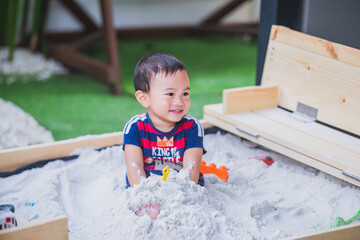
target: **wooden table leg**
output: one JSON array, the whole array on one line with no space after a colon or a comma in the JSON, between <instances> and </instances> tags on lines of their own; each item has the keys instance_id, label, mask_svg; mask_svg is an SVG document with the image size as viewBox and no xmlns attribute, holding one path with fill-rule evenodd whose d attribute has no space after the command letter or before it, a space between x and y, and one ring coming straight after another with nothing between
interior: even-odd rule
<instances>
[{"instance_id":1,"label":"wooden table leg","mask_svg":"<svg viewBox=\"0 0 360 240\"><path fill-rule=\"evenodd\" d=\"M113 16L112 11L111 0L100 0L101 4L102 17L103 21L103 27L105 43L107 63L108 63L108 74L107 76L112 84L110 87L112 92L117 95L122 95L122 85L120 69L119 63L118 52L116 37L116 33L113 24Z\"/></svg>"},{"instance_id":2,"label":"wooden table leg","mask_svg":"<svg viewBox=\"0 0 360 240\"><path fill-rule=\"evenodd\" d=\"M54 43L49 43L48 49L51 56L67 65L99 79L107 83L110 87L111 94L122 95L122 85L120 68L118 54L116 32L113 25L112 5L111 0L100 0L100 4L102 19L102 27L101 32L97 25L75 1L71 0L59 0L75 17L84 27L84 33L82 37L71 42L60 44L58 42ZM86 45L99 37L99 32L103 37L106 55L106 62L104 63L91 58L81 53L78 51Z\"/></svg>"}]
</instances>

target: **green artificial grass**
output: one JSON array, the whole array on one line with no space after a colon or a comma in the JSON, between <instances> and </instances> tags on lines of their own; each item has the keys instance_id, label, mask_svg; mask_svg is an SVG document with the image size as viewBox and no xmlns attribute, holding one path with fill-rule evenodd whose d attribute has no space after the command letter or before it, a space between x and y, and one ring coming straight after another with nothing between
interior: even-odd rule
<instances>
[{"instance_id":1,"label":"green artificial grass","mask_svg":"<svg viewBox=\"0 0 360 240\"><path fill-rule=\"evenodd\" d=\"M9 85L2 83L0 87L0 98L11 101L33 116L40 124L51 131L56 140L66 139L89 134L98 134L117 131L122 131L125 124L133 115L144 112L144 110L133 96L132 74L137 61L143 56L151 52L166 52L174 55L184 63L188 70L190 77L191 99L191 105L189 113L200 120L203 116L202 110L203 105L221 102L222 90L228 88L255 85L256 51L256 42L247 43L236 37L214 36L205 38L190 38L159 40L127 41L119 41L119 49L122 75L124 87L124 95L120 97L109 94L108 87L103 83L93 78L78 72L73 72L64 76L53 76L45 82L31 81L26 83L19 81ZM93 46L85 51L86 54L103 61L105 57L102 44Z\"/></svg>"}]
</instances>

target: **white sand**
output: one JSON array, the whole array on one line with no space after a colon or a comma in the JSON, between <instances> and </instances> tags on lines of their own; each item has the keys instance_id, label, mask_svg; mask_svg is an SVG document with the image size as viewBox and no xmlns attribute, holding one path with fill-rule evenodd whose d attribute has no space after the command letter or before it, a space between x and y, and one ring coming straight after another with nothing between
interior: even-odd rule
<instances>
[{"instance_id":1,"label":"white sand","mask_svg":"<svg viewBox=\"0 0 360 240\"><path fill-rule=\"evenodd\" d=\"M66 74L67 70L62 64L52 59L47 59L40 53L31 53L28 49L20 48L16 48L14 52L14 56L11 62L7 61L8 57L8 48L3 46L0 50L0 84L4 83L11 84L15 82L20 80L24 82L30 80L44 81L50 77L55 74Z\"/></svg>"},{"instance_id":2,"label":"white sand","mask_svg":"<svg viewBox=\"0 0 360 240\"><path fill-rule=\"evenodd\" d=\"M205 145L208 151L204 158L208 163L214 162L218 165L225 165L229 170L229 179L226 183L211 175L205 175L205 187L199 186L188 180L188 171L177 173L171 171L166 182L161 182L161 176L151 176L132 189L124 190L125 184L124 176L126 169L121 147L111 147L99 152L89 148L75 151L81 155L77 160L67 162L57 161L48 164L40 169L33 169L11 177L0 179L0 203L11 203L15 205L17 214L29 220L41 219L66 214L69 218L69 233L70 239L224 239L274 239L299 235L328 229L332 219L337 216L347 219L353 216L360 208L360 189L349 184L275 153L259 149L251 149L242 144L239 138L231 135L210 134L205 136ZM156 221L147 216L139 217L134 214L141 204L149 202L161 204L161 211ZM247 158L271 154L275 162L270 167L260 161Z\"/></svg>"},{"instance_id":3,"label":"white sand","mask_svg":"<svg viewBox=\"0 0 360 240\"><path fill-rule=\"evenodd\" d=\"M10 101L6 101L0 98L0 149L18 147L42 143L50 142L54 141L52 134L38 123L33 117L11 102Z\"/></svg>"}]
</instances>

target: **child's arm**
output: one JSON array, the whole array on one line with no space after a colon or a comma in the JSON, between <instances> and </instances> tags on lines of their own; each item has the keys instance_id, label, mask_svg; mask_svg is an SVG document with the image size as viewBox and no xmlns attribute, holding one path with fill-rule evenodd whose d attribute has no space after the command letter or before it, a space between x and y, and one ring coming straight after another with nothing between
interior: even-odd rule
<instances>
[{"instance_id":1,"label":"child's arm","mask_svg":"<svg viewBox=\"0 0 360 240\"><path fill-rule=\"evenodd\" d=\"M190 173L190 179L194 181L196 183L198 183L199 175L199 170L202 158L203 153L203 149L201 148L190 148L185 151L183 159L183 166L185 169L190 168L191 168Z\"/></svg>"},{"instance_id":2,"label":"child's arm","mask_svg":"<svg viewBox=\"0 0 360 240\"><path fill-rule=\"evenodd\" d=\"M140 176L142 176L146 178L146 175L144 170L143 153L141 148L137 146L129 144L125 144L125 158L127 169L127 174L129 182L131 186L131 188L134 184L138 184L140 181Z\"/></svg>"}]
</instances>

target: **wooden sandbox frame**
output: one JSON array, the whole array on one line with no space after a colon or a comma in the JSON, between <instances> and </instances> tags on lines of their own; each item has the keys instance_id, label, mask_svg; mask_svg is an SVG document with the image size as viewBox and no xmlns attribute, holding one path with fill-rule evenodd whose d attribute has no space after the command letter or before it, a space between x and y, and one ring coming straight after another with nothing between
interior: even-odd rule
<instances>
[{"instance_id":1,"label":"wooden sandbox frame","mask_svg":"<svg viewBox=\"0 0 360 240\"><path fill-rule=\"evenodd\" d=\"M13 171L20 167L40 161L51 159L55 159L70 156L73 151L77 148L88 147L102 148L123 143L123 132L114 132L114 133L104 134L82 139L73 139L54 142L10 149L0 150L0 172ZM0 240L4 239L9 240L63 240L68 239L68 233L67 216L58 216L50 219L36 221L20 226L0 231Z\"/></svg>"},{"instance_id":2,"label":"wooden sandbox frame","mask_svg":"<svg viewBox=\"0 0 360 240\"><path fill-rule=\"evenodd\" d=\"M95 136L91 138L81 139L73 139L44 144L40 144L32 146L22 147L0 151L0 171L12 171L19 167L36 162L40 160L53 159L69 156L76 148L86 147L91 146L91 147L100 148L117 145L123 143L123 132L116 132ZM0 231L0 240L4 239L9 240L21 240L25 239L34 240L64 240L68 239L67 216L58 216L50 219L32 222L26 225L6 230ZM309 239L320 240L325 239L332 240L339 239L339 235L343 239L356 239L360 234L360 224L347 226L331 229L314 234L300 237L297 239L311 240ZM205 121L200 121L205 129L213 127L213 125Z\"/></svg>"},{"instance_id":3,"label":"wooden sandbox frame","mask_svg":"<svg viewBox=\"0 0 360 240\"><path fill-rule=\"evenodd\" d=\"M273 26L271 33L261 86L224 90L222 104L208 105L204 107L204 128L215 126L259 144L360 187L360 123L360 50L354 49L301 33L279 26ZM123 132L116 132L83 139L75 139L4 150L0 150L0 171L12 171L22 166L43 160L54 159L69 156L76 148L89 146L100 148L121 144L123 140ZM36 222L6 230L0 231L0 239L52 239L56 240L68 239L67 220L66 216L59 216L52 219ZM357 239L360 234L360 224L353 224L305 236L297 239ZM328 124L323 125L313 120ZM298 114L291 113L287 110L294 111Z\"/></svg>"}]
</instances>

